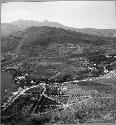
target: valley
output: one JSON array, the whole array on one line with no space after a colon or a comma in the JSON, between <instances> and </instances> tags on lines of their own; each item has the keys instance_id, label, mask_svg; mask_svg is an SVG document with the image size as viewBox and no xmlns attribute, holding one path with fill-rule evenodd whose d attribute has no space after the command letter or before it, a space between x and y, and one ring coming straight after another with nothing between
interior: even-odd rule
<instances>
[{"instance_id":1,"label":"valley","mask_svg":"<svg viewBox=\"0 0 116 125\"><path fill-rule=\"evenodd\" d=\"M2 83L2 107L1 111L2 115L2 125L21 125L52 124L81 124L88 123L86 124L103 123L110 122L114 123L116 119L116 44L115 37L110 37L102 36L67 30L60 27L59 28L46 26L35 26L35 25L22 31L4 35L2 39L2 52L1 69L2 77L1 75Z\"/></svg>"}]
</instances>

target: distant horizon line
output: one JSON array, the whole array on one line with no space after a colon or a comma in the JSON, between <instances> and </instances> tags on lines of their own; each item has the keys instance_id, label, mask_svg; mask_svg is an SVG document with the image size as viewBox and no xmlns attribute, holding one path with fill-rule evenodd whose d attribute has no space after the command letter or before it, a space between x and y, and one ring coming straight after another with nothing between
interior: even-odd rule
<instances>
[{"instance_id":1,"label":"distant horizon line","mask_svg":"<svg viewBox=\"0 0 116 125\"><path fill-rule=\"evenodd\" d=\"M28 21L32 22L30 21L38 22L39 23L47 21L46 22L54 23L58 23L62 25L63 26L71 28L80 29L94 29L98 30L96 29L100 30L98 29L105 30L115 30L116 28L102 28L88 27L81 28L70 26L68 26L56 21L51 21L47 19L42 20L42 21L35 20L29 19L31 20L27 19L19 19L9 22L1 22L1 24L11 24L16 25L12 23L18 21Z\"/></svg>"}]
</instances>

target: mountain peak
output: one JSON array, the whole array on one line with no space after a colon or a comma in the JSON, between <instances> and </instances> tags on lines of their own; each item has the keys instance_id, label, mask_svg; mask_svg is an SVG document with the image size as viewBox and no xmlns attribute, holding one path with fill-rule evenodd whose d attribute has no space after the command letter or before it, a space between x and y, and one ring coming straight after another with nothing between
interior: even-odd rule
<instances>
[{"instance_id":1,"label":"mountain peak","mask_svg":"<svg viewBox=\"0 0 116 125\"><path fill-rule=\"evenodd\" d=\"M38 21L30 20L26 20L20 19L11 23L14 24L22 28L26 28L25 29L30 27L33 26L47 26L51 27L64 28L64 25L61 24L57 22L52 22L48 20L44 20L39 22Z\"/></svg>"},{"instance_id":2,"label":"mountain peak","mask_svg":"<svg viewBox=\"0 0 116 125\"><path fill-rule=\"evenodd\" d=\"M44 21L40 21L43 22L51 22L48 20L42 20Z\"/></svg>"}]
</instances>

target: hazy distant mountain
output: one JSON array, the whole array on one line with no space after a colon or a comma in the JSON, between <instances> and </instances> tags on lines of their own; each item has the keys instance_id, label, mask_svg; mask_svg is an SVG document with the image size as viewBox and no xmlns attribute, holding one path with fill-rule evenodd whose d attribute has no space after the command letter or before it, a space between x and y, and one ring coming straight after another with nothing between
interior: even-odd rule
<instances>
[{"instance_id":1,"label":"hazy distant mountain","mask_svg":"<svg viewBox=\"0 0 116 125\"><path fill-rule=\"evenodd\" d=\"M84 33L95 35L102 36L112 37L116 37L116 29L102 29L86 28L81 29L70 27L65 26L57 22L51 22L47 20L41 21L41 22L30 20L24 20L20 19L20 20L15 21L10 24L11 23L7 24L2 24L2 34L6 34L4 33L8 34L18 30L23 30L30 27L35 26L46 26L51 27L62 28L68 30L79 32Z\"/></svg>"},{"instance_id":2,"label":"hazy distant mountain","mask_svg":"<svg viewBox=\"0 0 116 125\"><path fill-rule=\"evenodd\" d=\"M21 28L28 28L32 26L45 26L54 27L61 28L66 27L61 24L57 22L51 22L47 20L45 20L41 22L30 20L31 21L27 20L18 20L11 23L15 25L16 25Z\"/></svg>"},{"instance_id":3,"label":"hazy distant mountain","mask_svg":"<svg viewBox=\"0 0 116 125\"><path fill-rule=\"evenodd\" d=\"M12 24L16 25L21 28L28 28L32 26L47 26L52 27L61 28L74 31L85 33L90 34L102 36L115 37L116 37L116 29L100 29L86 28L81 29L70 27L65 26L57 22L51 22L47 20L41 21L41 22L30 20L31 21L27 20L16 20L18 21L14 21Z\"/></svg>"},{"instance_id":4,"label":"hazy distant mountain","mask_svg":"<svg viewBox=\"0 0 116 125\"><path fill-rule=\"evenodd\" d=\"M96 35L106 36L115 37L116 37L116 29L96 29L88 28L84 28L81 30L85 33Z\"/></svg>"},{"instance_id":5,"label":"hazy distant mountain","mask_svg":"<svg viewBox=\"0 0 116 125\"><path fill-rule=\"evenodd\" d=\"M21 30L18 26L10 23L2 23L1 28L1 32L2 36L6 36L18 31Z\"/></svg>"}]
</instances>

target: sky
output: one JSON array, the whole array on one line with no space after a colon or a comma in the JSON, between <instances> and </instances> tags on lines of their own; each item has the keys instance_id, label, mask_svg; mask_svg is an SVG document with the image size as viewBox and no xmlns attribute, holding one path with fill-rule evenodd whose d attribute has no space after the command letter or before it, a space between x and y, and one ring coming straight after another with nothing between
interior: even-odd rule
<instances>
[{"instance_id":1,"label":"sky","mask_svg":"<svg viewBox=\"0 0 116 125\"><path fill-rule=\"evenodd\" d=\"M54 2L16 2L2 3L1 10L1 23L10 23L13 21L21 19L28 20L32 20L39 21L48 20L52 22L58 22L66 26L78 28L88 28L107 29L116 29L116 22L115 1L56 1Z\"/></svg>"}]
</instances>

